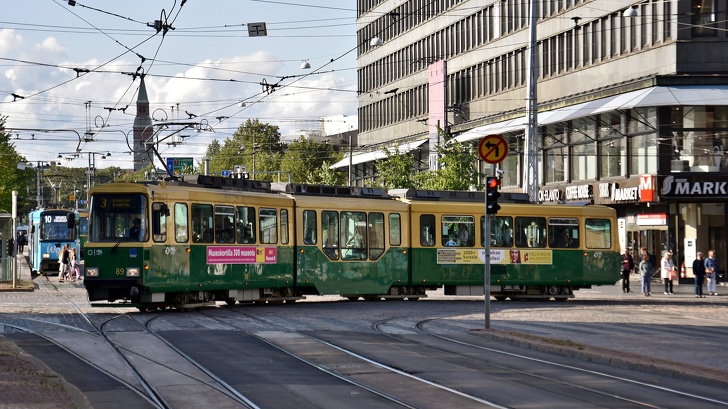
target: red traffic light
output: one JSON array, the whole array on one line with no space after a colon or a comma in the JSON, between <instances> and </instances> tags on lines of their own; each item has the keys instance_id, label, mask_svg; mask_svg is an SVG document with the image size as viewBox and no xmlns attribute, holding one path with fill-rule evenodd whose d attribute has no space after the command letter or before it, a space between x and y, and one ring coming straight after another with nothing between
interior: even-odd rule
<instances>
[{"instance_id":1,"label":"red traffic light","mask_svg":"<svg viewBox=\"0 0 728 409\"><path fill-rule=\"evenodd\" d=\"M486 183L487 188L490 189L499 189L501 186L501 182L500 178L496 177L488 177Z\"/></svg>"}]
</instances>

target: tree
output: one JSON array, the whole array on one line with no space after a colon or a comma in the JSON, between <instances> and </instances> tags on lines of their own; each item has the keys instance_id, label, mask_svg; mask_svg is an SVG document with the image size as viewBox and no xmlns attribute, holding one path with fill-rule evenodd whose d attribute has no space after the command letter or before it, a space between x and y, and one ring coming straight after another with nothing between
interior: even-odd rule
<instances>
[{"instance_id":1,"label":"tree","mask_svg":"<svg viewBox=\"0 0 728 409\"><path fill-rule=\"evenodd\" d=\"M314 182L312 183L318 184L334 186L341 186L347 184L347 175L335 169L331 169L330 167L333 163L328 162L324 161L319 169L314 170Z\"/></svg>"},{"instance_id":2,"label":"tree","mask_svg":"<svg viewBox=\"0 0 728 409\"><path fill-rule=\"evenodd\" d=\"M295 183L305 183L314 184L321 183L321 169L324 163L331 163L336 161L343 155L335 152L332 146L326 143L321 143L301 136L299 139L288 144L280 165L282 171L291 173L291 180Z\"/></svg>"},{"instance_id":3,"label":"tree","mask_svg":"<svg viewBox=\"0 0 728 409\"><path fill-rule=\"evenodd\" d=\"M18 169L18 163L25 163L25 158L18 154L13 143L11 143L11 134L6 131L5 126L7 116L0 116L0 212L6 212L10 213L12 210L12 190L19 191L19 196L23 196L26 201L27 191L26 187L33 182L35 174L31 171Z\"/></svg>"},{"instance_id":4,"label":"tree","mask_svg":"<svg viewBox=\"0 0 728 409\"><path fill-rule=\"evenodd\" d=\"M439 157L440 169L432 171L421 173L417 175L418 183L421 189L442 190L469 190L473 188L477 190L482 190L482 185L479 184L479 179L483 177L482 173L478 172L475 164L479 157L475 153L463 147L463 145L452 137L439 129L438 131L441 136L442 144L436 147Z\"/></svg>"},{"instance_id":5,"label":"tree","mask_svg":"<svg viewBox=\"0 0 728 409\"><path fill-rule=\"evenodd\" d=\"M407 188L417 188L417 181L415 177L415 162L414 157L404 153L400 153L396 146L393 150L385 149L386 158L378 161L376 165L377 169L377 176L376 184L386 189Z\"/></svg>"},{"instance_id":6,"label":"tree","mask_svg":"<svg viewBox=\"0 0 728 409\"><path fill-rule=\"evenodd\" d=\"M232 170L235 165L245 165L248 172L266 172L279 170L284 145L280 141L279 127L249 119L238 128L231 138L227 138L219 149L215 146L208 146L208 154L212 154L210 163L210 172L219 174L222 170ZM260 174L252 177L261 180L272 180L273 176Z\"/></svg>"}]
</instances>

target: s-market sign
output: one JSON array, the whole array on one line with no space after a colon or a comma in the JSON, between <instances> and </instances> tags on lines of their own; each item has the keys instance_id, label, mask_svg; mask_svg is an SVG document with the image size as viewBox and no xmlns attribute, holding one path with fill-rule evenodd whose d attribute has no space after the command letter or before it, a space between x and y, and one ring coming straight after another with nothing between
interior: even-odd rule
<instances>
[{"instance_id":1,"label":"s-market sign","mask_svg":"<svg viewBox=\"0 0 728 409\"><path fill-rule=\"evenodd\" d=\"M663 198L683 198L687 199L706 198L725 199L728 195L728 182L725 177L718 177L708 178L707 175L701 175L700 178L691 176L687 177L677 177L670 175L663 179L660 193Z\"/></svg>"}]
</instances>

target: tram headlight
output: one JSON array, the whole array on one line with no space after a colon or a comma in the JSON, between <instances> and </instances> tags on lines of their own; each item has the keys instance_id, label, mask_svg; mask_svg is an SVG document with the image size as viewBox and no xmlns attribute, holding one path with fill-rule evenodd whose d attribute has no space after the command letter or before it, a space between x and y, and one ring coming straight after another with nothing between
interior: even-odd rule
<instances>
[{"instance_id":1,"label":"tram headlight","mask_svg":"<svg viewBox=\"0 0 728 409\"><path fill-rule=\"evenodd\" d=\"M140 275L140 269L137 267L127 267L126 270L126 276L129 277L139 277Z\"/></svg>"},{"instance_id":2,"label":"tram headlight","mask_svg":"<svg viewBox=\"0 0 728 409\"><path fill-rule=\"evenodd\" d=\"M99 275L99 269L96 267L88 267L90 268L86 268L86 274L84 274L88 277L98 277Z\"/></svg>"}]
</instances>

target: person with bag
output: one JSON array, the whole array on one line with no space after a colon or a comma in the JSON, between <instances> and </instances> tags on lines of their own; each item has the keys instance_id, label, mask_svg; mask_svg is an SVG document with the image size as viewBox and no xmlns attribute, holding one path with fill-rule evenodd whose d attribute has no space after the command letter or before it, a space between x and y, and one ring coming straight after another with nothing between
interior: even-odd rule
<instances>
[{"instance_id":1,"label":"person with bag","mask_svg":"<svg viewBox=\"0 0 728 409\"><path fill-rule=\"evenodd\" d=\"M718 262L715 258L715 250L709 250L708 257L705 261L704 264L706 274L707 284L707 290L710 295L717 295Z\"/></svg>"},{"instance_id":2,"label":"person with bag","mask_svg":"<svg viewBox=\"0 0 728 409\"><path fill-rule=\"evenodd\" d=\"M653 267L648 254L644 253L642 256L642 260L639 264L639 269L642 281L642 293L647 297L651 296L651 284Z\"/></svg>"},{"instance_id":3,"label":"person with bag","mask_svg":"<svg viewBox=\"0 0 728 409\"><path fill-rule=\"evenodd\" d=\"M667 251L661 261L661 278L663 278L665 288L664 295L673 295L673 280L677 278L677 274L675 268L672 258L672 251Z\"/></svg>"},{"instance_id":4,"label":"person with bag","mask_svg":"<svg viewBox=\"0 0 728 409\"><path fill-rule=\"evenodd\" d=\"M627 293L631 292L629 279L630 275L634 269L634 261L629 251L629 249L625 249L622 258L622 272L621 270L622 278L622 287L623 293Z\"/></svg>"},{"instance_id":5,"label":"person with bag","mask_svg":"<svg viewBox=\"0 0 728 409\"><path fill-rule=\"evenodd\" d=\"M697 252L696 257L692 265L694 277L695 290L696 298L705 298L702 289L705 278L706 273L704 265L703 254L702 252Z\"/></svg>"},{"instance_id":6,"label":"person with bag","mask_svg":"<svg viewBox=\"0 0 728 409\"><path fill-rule=\"evenodd\" d=\"M61 248L61 253L59 257L60 264L58 280L60 282L64 282L65 277L69 275L70 265L70 244L65 244L65 246Z\"/></svg>"}]
</instances>

